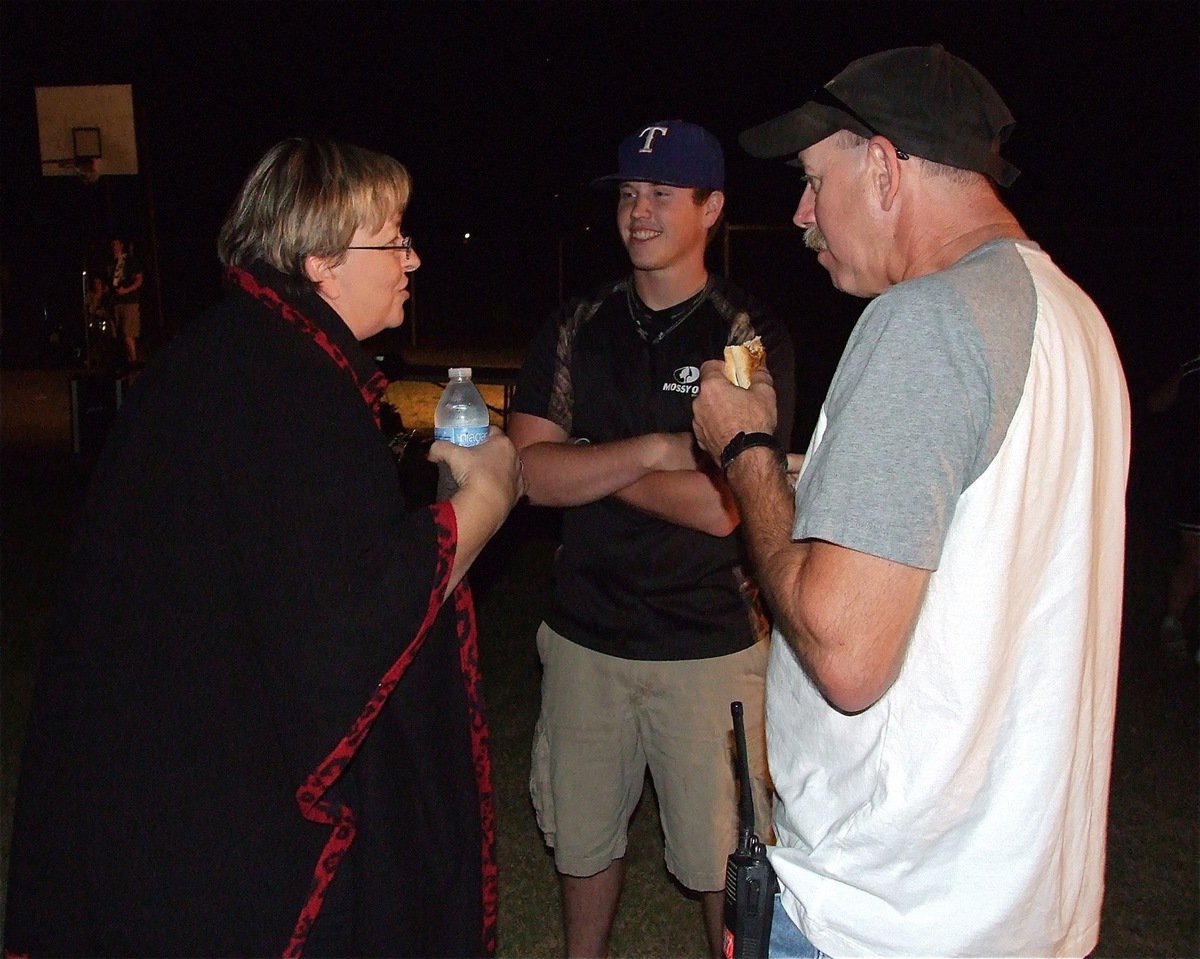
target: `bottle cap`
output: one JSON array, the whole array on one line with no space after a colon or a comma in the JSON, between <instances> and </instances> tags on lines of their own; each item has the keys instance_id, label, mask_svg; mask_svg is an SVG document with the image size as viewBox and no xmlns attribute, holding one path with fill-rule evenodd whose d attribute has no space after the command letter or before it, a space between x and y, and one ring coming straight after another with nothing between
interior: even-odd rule
<instances>
[{"instance_id":1,"label":"bottle cap","mask_svg":"<svg viewBox=\"0 0 1200 959\"><path fill-rule=\"evenodd\" d=\"M448 372L450 379L461 378L471 378L472 374L472 368L466 367L460 367L458 368L449 368Z\"/></svg>"}]
</instances>

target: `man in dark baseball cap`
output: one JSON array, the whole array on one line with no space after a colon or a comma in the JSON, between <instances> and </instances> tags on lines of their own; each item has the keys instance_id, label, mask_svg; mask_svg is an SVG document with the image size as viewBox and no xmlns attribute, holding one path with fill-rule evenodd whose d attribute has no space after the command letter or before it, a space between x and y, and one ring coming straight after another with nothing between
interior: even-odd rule
<instances>
[{"instance_id":1,"label":"man in dark baseball cap","mask_svg":"<svg viewBox=\"0 0 1200 959\"><path fill-rule=\"evenodd\" d=\"M733 345L761 336L775 389L772 436L757 436L777 448L789 441L794 407L793 348L786 326L762 303L706 265L705 248L719 224L724 202L724 155L715 135L695 123L669 119L641 124L618 144L616 172L593 182L615 192L614 223L631 265L627 274L563 305L529 345L514 399L508 434L521 452L531 503L565 509L553 601L537 636L543 666L542 701L532 762L531 798L560 876L567 956L606 956L623 883L628 827L649 770L659 803L667 868L700 902L709 956L723 957L723 910L727 860L737 843L736 789L730 750L730 702L744 702L757 823L771 821L762 723L767 634L757 593L746 576L746 553L715 465L696 449L690 425L700 366Z\"/></svg>"},{"instance_id":2,"label":"man in dark baseball cap","mask_svg":"<svg viewBox=\"0 0 1200 959\"><path fill-rule=\"evenodd\" d=\"M1002 186L1010 186L1020 172L999 155L1016 124L1010 111L986 78L969 63L947 52L941 45L892 49L856 60L823 87L817 89L802 106L742 133L738 142L753 156L764 158L793 156L839 130L848 130L863 137L881 135L890 139L898 151L962 169L984 173Z\"/></svg>"},{"instance_id":3,"label":"man in dark baseball cap","mask_svg":"<svg viewBox=\"0 0 1200 959\"><path fill-rule=\"evenodd\" d=\"M855 61L795 110L743 133L741 143L758 157L794 157L806 179L793 220L839 290L871 299L850 336L820 413L795 490L770 449L744 449L737 437L772 428L775 404L769 378L755 376L748 391L725 383L719 363L704 364L692 425L704 450L727 461L725 473L775 626L767 682L767 727L779 842L768 851L779 881L770 956L1087 956L1098 943L1122 600L1125 488L1130 450L1128 393L1111 334L1093 301L1025 233L997 190L1017 175L1000 153L1014 117L976 68L935 46L884 51Z\"/></svg>"}]
</instances>

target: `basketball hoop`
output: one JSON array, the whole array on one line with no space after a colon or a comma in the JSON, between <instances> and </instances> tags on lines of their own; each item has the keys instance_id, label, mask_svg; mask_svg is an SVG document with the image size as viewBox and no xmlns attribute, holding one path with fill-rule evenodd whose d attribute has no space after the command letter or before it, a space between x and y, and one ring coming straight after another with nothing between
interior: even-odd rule
<instances>
[{"instance_id":1,"label":"basketball hoop","mask_svg":"<svg viewBox=\"0 0 1200 959\"><path fill-rule=\"evenodd\" d=\"M62 170L64 175L75 175L91 186L97 183L101 174L101 159L97 157L80 157L76 158L58 159L43 162L43 166L49 166Z\"/></svg>"},{"instance_id":2,"label":"basketball hoop","mask_svg":"<svg viewBox=\"0 0 1200 959\"><path fill-rule=\"evenodd\" d=\"M49 175L75 176L91 186L97 183L102 173L119 174L136 171L136 166L130 171L119 155L111 157L107 170L102 170L101 163L104 152L103 126L93 121L91 125L77 125L74 117L87 107L89 112L81 115L104 121L112 112L94 104L89 107L81 93L93 88L72 88L37 88L39 116L39 137L41 144L43 174ZM55 91L72 93L65 99L56 99L49 95ZM123 135L115 137L117 148L122 146ZM123 134L120 124L114 121L119 134ZM130 88L122 88L127 98ZM51 109L52 101L57 104L56 109ZM96 90L109 90L104 86Z\"/></svg>"}]
</instances>

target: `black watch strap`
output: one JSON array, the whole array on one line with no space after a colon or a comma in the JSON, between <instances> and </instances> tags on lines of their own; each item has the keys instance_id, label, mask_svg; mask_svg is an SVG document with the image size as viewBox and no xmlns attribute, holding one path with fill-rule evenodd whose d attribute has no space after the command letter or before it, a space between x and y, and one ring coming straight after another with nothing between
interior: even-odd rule
<instances>
[{"instance_id":1,"label":"black watch strap","mask_svg":"<svg viewBox=\"0 0 1200 959\"><path fill-rule=\"evenodd\" d=\"M755 447L770 447L774 452L781 465L786 468L786 455L773 435L765 432L755 432L747 433L740 430L729 442L721 453L720 462L723 471L727 471L734 459L746 450Z\"/></svg>"}]
</instances>

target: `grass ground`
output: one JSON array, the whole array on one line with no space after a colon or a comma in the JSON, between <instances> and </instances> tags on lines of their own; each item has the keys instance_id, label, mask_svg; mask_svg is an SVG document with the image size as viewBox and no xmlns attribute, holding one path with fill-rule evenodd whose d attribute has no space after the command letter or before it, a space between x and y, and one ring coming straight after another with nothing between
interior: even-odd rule
<instances>
[{"instance_id":1,"label":"grass ground","mask_svg":"<svg viewBox=\"0 0 1200 959\"><path fill-rule=\"evenodd\" d=\"M1197 702L1196 669L1161 656L1154 642L1154 627L1171 541L1136 482L1131 493L1125 628L1110 817L1107 894L1098 957L1198 955ZM533 638L550 586L556 519L552 513L523 506L490 546L474 571L493 750L501 874L500 957L549 957L563 954L553 862L542 843L527 796L529 746L537 710L539 676ZM0 643L0 787L0 876L6 875L12 802L31 683L53 587L86 480L86 462L71 453L66 377L61 371L32 373L4 372L0 387L3 423L0 483L2 639ZM614 935L614 955L634 957L681 957L703 955L698 907L673 884L663 867L652 791L648 789L631 831L628 880ZM409 427L429 428L439 389L429 384L406 384L400 409Z\"/></svg>"}]
</instances>

